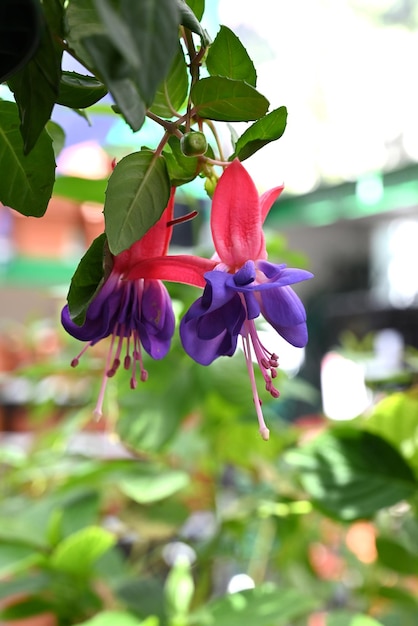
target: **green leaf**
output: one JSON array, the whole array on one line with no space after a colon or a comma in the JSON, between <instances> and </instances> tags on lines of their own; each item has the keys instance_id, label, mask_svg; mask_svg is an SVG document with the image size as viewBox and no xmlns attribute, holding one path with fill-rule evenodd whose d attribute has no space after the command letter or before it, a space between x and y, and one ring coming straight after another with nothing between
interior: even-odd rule
<instances>
[{"instance_id":1,"label":"green leaf","mask_svg":"<svg viewBox=\"0 0 418 626\"><path fill-rule=\"evenodd\" d=\"M75 109L90 107L107 94L107 88L99 81L94 77L70 71L63 71L59 86L59 91L57 99L57 103Z\"/></svg>"},{"instance_id":2,"label":"green leaf","mask_svg":"<svg viewBox=\"0 0 418 626\"><path fill-rule=\"evenodd\" d=\"M123 611L104 611L99 613L89 620L79 623L79 626L145 626L145 622L139 619L130 613ZM158 626L158 621L155 625ZM150 622L149 626L151 626Z\"/></svg>"},{"instance_id":3,"label":"green leaf","mask_svg":"<svg viewBox=\"0 0 418 626\"><path fill-rule=\"evenodd\" d=\"M222 76L232 79L244 81L255 88L257 77L254 65L245 48L236 35L227 26L221 26L219 31L215 39L209 49L206 60L206 66L209 73L213 76Z\"/></svg>"},{"instance_id":4,"label":"green leaf","mask_svg":"<svg viewBox=\"0 0 418 626\"><path fill-rule=\"evenodd\" d=\"M76 324L81 325L84 323L87 309L99 289L100 289L104 275L104 261L106 236L102 234L94 240L89 248L81 260L72 278L67 298L70 314L72 319Z\"/></svg>"},{"instance_id":5,"label":"green leaf","mask_svg":"<svg viewBox=\"0 0 418 626\"><path fill-rule=\"evenodd\" d=\"M96 561L116 543L116 539L114 535L108 531L98 526L89 526L69 536L57 545L50 558L50 563L53 568L57 570L84 577L88 575Z\"/></svg>"},{"instance_id":6,"label":"green leaf","mask_svg":"<svg viewBox=\"0 0 418 626\"><path fill-rule=\"evenodd\" d=\"M26 569L41 561L43 557L42 553L36 550L33 546L20 542L4 541L0 541L0 577L7 576Z\"/></svg>"},{"instance_id":7,"label":"green leaf","mask_svg":"<svg viewBox=\"0 0 418 626\"><path fill-rule=\"evenodd\" d=\"M101 9L100 13L107 30L108 35L115 48L127 62L130 69L134 71L135 83L141 96L147 107L151 105L157 90L170 68L178 46L178 33L179 15L175 3L171 0L152 0L132 2L127 0L120 0L115 4L119 7L119 17L107 0L96 0L96 7Z\"/></svg>"},{"instance_id":8,"label":"green leaf","mask_svg":"<svg viewBox=\"0 0 418 626\"><path fill-rule=\"evenodd\" d=\"M198 20L201 20L203 16L205 8L205 0L186 0L187 4L193 12L195 16Z\"/></svg>"},{"instance_id":9,"label":"green leaf","mask_svg":"<svg viewBox=\"0 0 418 626\"><path fill-rule=\"evenodd\" d=\"M110 250L113 254L117 254L130 247L134 242L138 241L161 216L168 203L170 192L170 183L164 157L155 157L154 153L148 150L142 151L130 154L119 162L110 177L106 193L106 198L104 210L107 236Z\"/></svg>"},{"instance_id":10,"label":"green leaf","mask_svg":"<svg viewBox=\"0 0 418 626\"><path fill-rule=\"evenodd\" d=\"M176 617L182 617L187 616L194 593L194 582L191 573L191 567L188 558L177 558L174 563L166 579L164 588L167 611L172 617L172 621L176 623Z\"/></svg>"},{"instance_id":11,"label":"green leaf","mask_svg":"<svg viewBox=\"0 0 418 626\"><path fill-rule=\"evenodd\" d=\"M26 64L35 53L40 41L42 29L42 15L40 3L36 0L3 0L0 6L0 40L2 43L0 53L0 83L4 82L11 75L18 71L22 66Z\"/></svg>"},{"instance_id":12,"label":"green leaf","mask_svg":"<svg viewBox=\"0 0 418 626\"><path fill-rule=\"evenodd\" d=\"M150 109L153 113L161 117L169 118L173 117L173 112L178 111L184 103L186 99L188 91L188 76L187 67L182 47L179 45L178 50L168 74L157 91L152 105Z\"/></svg>"},{"instance_id":13,"label":"green leaf","mask_svg":"<svg viewBox=\"0 0 418 626\"><path fill-rule=\"evenodd\" d=\"M6 581L2 579L0 586L0 599L10 598L11 596L20 594L25 596L34 594L44 590L47 590L51 588L51 580L50 576L43 572L14 578Z\"/></svg>"},{"instance_id":14,"label":"green leaf","mask_svg":"<svg viewBox=\"0 0 418 626\"><path fill-rule=\"evenodd\" d=\"M109 178L95 180L68 176L58 176L55 182L54 189L54 195L64 197L81 203L84 202L90 202L103 204L105 196L105 193Z\"/></svg>"},{"instance_id":15,"label":"green leaf","mask_svg":"<svg viewBox=\"0 0 418 626\"><path fill-rule=\"evenodd\" d=\"M195 3L187 2L187 3L183 0L175 0L180 13L180 23L187 28L201 37L203 47L204 46L208 46L211 42L207 32L202 27L199 21L203 13L204 7L204 3L194 2ZM191 4L195 5L200 17L198 18L193 9L196 8Z\"/></svg>"},{"instance_id":16,"label":"green leaf","mask_svg":"<svg viewBox=\"0 0 418 626\"><path fill-rule=\"evenodd\" d=\"M378 553L379 562L385 566L401 574L410 575L416 575L418 571L418 554L413 554L398 542L386 537L381 536L376 538L376 545Z\"/></svg>"},{"instance_id":17,"label":"green leaf","mask_svg":"<svg viewBox=\"0 0 418 626\"><path fill-rule=\"evenodd\" d=\"M309 444L297 450L290 451L285 457L288 462L299 469L301 484L312 499L314 504L328 515L337 519L347 521L363 518L369 518L382 508L390 506L413 495L417 488L417 483L411 468L397 451L383 439L370 433L358 430L341 428L318 436Z\"/></svg>"},{"instance_id":18,"label":"green leaf","mask_svg":"<svg viewBox=\"0 0 418 626\"><path fill-rule=\"evenodd\" d=\"M51 120L49 120L46 125L46 129L53 142L54 155L56 159L65 145L65 140L66 136L64 131L62 127L55 122Z\"/></svg>"},{"instance_id":19,"label":"green leaf","mask_svg":"<svg viewBox=\"0 0 418 626\"><path fill-rule=\"evenodd\" d=\"M142 504L146 504L162 500L171 496L188 485L190 480L189 475L185 472L178 470L167 470L145 466L139 466L137 473L120 481L119 487L124 494L133 500Z\"/></svg>"},{"instance_id":20,"label":"green leaf","mask_svg":"<svg viewBox=\"0 0 418 626\"><path fill-rule=\"evenodd\" d=\"M171 136L165 147L164 151L170 183L173 186L179 186L195 179L198 166L198 159L185 156L182 151L180 145L180 140L175 136Z\"/></svg>"},{"instance_id":21,"label":"green leaf","mask_svg":"<svg viewBox=\"0 0 418 626\"><path fill-rule=\"evenodd\" d=\"M85 39L95 35L106 35L106 29L98 14L93 0L71 0L65 12L65 22L66 38L69 44L70 49L74 50L77 57L86 64L86 67L92 67L93 61L83 43Z\"/></svg>"},{"instance_id":22,"label":"green leaf","mask_svg":"<svg viewBox=\"0 0 418 626\"><path fill-rule=\"evenodd\" d=\"M26 155L32 150L51 115L58 93L61 70L61 63L62 51L55 44L51 33L47 25L45 25L36 53L30 61L18 72L9 79L8 84L14 95L18 105L21 124L21 131L24 142L24 151Z\"/></svg>"},{"instance_id":23,"label":"green leaf","mask_svg":"<svg viewBox=\"0 0 418 626\"><path fill-rule=\"evenodd\" d=\"M19 128L19 118L16 106L13 102L0 102L0 201L25 215L39 217L44 214L51 196L55 175L55 161L51 138L46 130L42 131L36 145L29 155L25 155L23 149L23 143Z\"/></svg>"},{"instance_id":24,"label":"green leaf","mask_svg":"<svg viewBox=\"0 0 418 626\"><path fill-rule=\"evenodd\" d=\"M365 424L365 428L369 431L381 436L398 449L417 472L418 468L418 426L417 422L418 406L418 395L416 389L394 393L389 395L376 405Z\"/></svg>"},{"instance_id":25,"label":"green leaf","mask_svg":"<svg viewBox=\"0 0 418 626\"><path fill-rule=\"evenodd\" d=\"M232 122L256 120L265 115L269 105L268 100L251 86L244 82L217 76L200 79L193 87L191 94L193 103L199 116L205 118L220 121L228 121Z\"/></svg>"},{"instance_id":26,"label":"green leaf","mask_svg":"<svg viewBox=\"0 0 418 626\"><path fill-rule=\"evenodd\" d=\"M211 626L240 626L252 624L259 626L287 626L291 620L305 616L317 605L317 600L302 592L292 589L278 588L271 584L266 583L253 589L227 595L206 605L203 609L189 617L191 624Z\"/></svg>"},{"instance_id":27,"label":"green leaf","mask_svg":"<svg viewBox=\"0 0 418 626\"><path fill-rule=\"evenodd\" d=\"M279 139L283 134L285 130L287 121L287 108L283 106L274 110L251 125L239 138L236 143L234 153L229 159L239 158L242 161L248 158L264 146L272 141Z\"/></svg>"},{"instance_id":28,"label":"green leaf","mask_svg":"<svg viewBox=\"0 0 418 626\"><path fill-rule=\"evenodd\" d=\"M52 603L39 597L30 597L21 599L0 611L0 618L1 618L7 621L20 620L27 620L24 618L27 618L51 611L53 607Z\"/></svg>"},{"instance_id":29,"label":"green leaf","mask_svg":"<svg viewBox=\"0 0 418 626\"><path fill-rule=\"evenodd\" d=\"M378 621L371 617L363 614L355 614L349 613L345 611L337 611L328 615L326 619L326 626L382 626L382 622Z\"/></svg>"},{"instance_id":30,"label":"green leaf","mask_svg":"<svg viewBox=\"0 0 418 626\"><path fill-rule=\"evenodd\" d=\"M84 46L93 60L96 70L112 95L122 115L133 131L138 131L141 127L145 120L146 104L143 98L140 94L133 74L126 61L116 49L112 45L111 41L107 35L93 35L83 40Z\"/></svg>"}]
</instances>

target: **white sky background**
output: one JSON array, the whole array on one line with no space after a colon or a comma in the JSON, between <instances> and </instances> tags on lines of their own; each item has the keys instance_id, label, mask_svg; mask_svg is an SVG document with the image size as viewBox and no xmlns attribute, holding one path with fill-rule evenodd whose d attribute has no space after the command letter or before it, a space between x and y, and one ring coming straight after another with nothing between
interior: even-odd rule
<instances>
[{"instance_id":1,"label":"white sky background","mask_svg":"<svg viewBox=\"0 0 418 626\"><path fill-rule=\"evenodd\" d=\"M287 191L302 193L312 190L321 182L332 183L356 179L360 174L399 167L407 160L418 160L418 89L416 85L416 62L418 58L418 33L398 25L379 27L363 13L355 12L347 0L256 0L219 0L217 21L230 27L246 47L255 64L258 75L257 89L271 102L270 110L285 104L288 110L288 124L284 136L245 162L261 189L273 187L284 180ZM373 6L370 0L361 4Z\"/></svg>"}]
</instances>

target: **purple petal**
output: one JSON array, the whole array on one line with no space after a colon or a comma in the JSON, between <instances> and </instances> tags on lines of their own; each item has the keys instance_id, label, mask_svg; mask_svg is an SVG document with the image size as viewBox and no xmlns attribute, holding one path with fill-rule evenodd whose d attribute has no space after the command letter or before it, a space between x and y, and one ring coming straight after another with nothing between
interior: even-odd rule
<instances>
[{"instance_id":1,"label":"purple petal","mask_svg":"<svg viewBox=\"0 0 418 626\"><path fill-rule=\"evenodd\" d=\"M140 312L140 319L138 323L140 340L146 352L154 359L160 359L164 357L170 348L171 342L175 327L175 319L170 297L166 288L159 280L146 280L144 283Z\"/></svg>"},{"instance_id":2,"label":"purple petal","mask_svg":"<svg viewBox=\"0 0 418 626\"><path fill-rule=\"evenodd\" d=\"M308 336L306 324L306 314L305 309L300 299L290 286L286 286L261 292L261 311L264 317L279 334L290 343L297 347L304 347L307 342Z\"/></svg>"},{"instance_id":3,"label":"purple petal","mask_svg":"<svg viewBox=\"0 0 418 626\"><path fill-rule=\"evenodd\" d=\"M81 326L74 323L70 315L68 305L64 306L61 315L61 322L66 331L74 337L82 341L90 341L95 343L112 333L117 317L123 290L115 288L116 282L113 277L108 279L87 308L86 317L84 322Z\"/></svg>"},{"instance_id":4,"label":"purple petal","mask_svg":"<svg viewBox=\"0 0 418 626\"><path fill-rule=\"evenodd\" d=\"M259 260L256 265L259 270L263 272L265 276L269 279L269 283L262 283L261 285L257 285L256 289L267 289L269 284L273 283L277 286L283 286L292 284L313 278L313 274L306 270L295 268L287 268L284 264L278 265L267 261Z\"/></svg>"}]
</instances>

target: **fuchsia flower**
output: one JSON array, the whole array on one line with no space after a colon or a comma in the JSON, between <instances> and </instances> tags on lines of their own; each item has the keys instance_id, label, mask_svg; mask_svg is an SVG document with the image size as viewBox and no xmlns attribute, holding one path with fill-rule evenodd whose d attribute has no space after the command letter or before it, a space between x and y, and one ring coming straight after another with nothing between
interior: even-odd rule
<instances>
[{"instance_id":1,"label":"fuchsia flower","mask_svg":"<svg viewBox=\"0 0 418 626\"><path fill-rule=\"evenodd\" d=\"M141 240L113 258L113 267L98 293L88 307L84 323L80 326L74 323L70 316L68 305L63 308L61 318L63 326L73 337L89 343L71 363L75 367L87 348L111 335L111 341L101 388L95 411L99 417L102 413L102 406L107 379L115 374L123 359L124 368L131 371L130 388L137 387L137 369L141 380L146 380L147 376L142 357L142 347L153 359L162 359L169 350L175 326L175 319L169 295L163 283L155 278L149 278L139 270L139 275L133 280L126 277L133 266L141 268L141 261L149 262L154 257L160 257L166 254L171 237L172 227L168 225L173 218L174 194L173 189L168 205L159 221L151 228Z\"/></svg>"},{"instance_id":2,"label":"fuchsia flower","mask_svg":"<svg viewBox=\"0 0 418 626\"><path fill-rule=\"evenodd\" d=\"M195 361L207 366L220 356L232 356L236 349L238 339L241 335L261 434L264 439L269 439L269 431L265 423L256 386L251 356L253 350L266 384L266 388L274 398L280 394L272 382L277 375L278 359L276 354L269 352L259 339L254 320L261 314L282 337L294 346L303 347L307 342L306 314L302 302L289 285L311 278L312 274L306 270L288 268L283 264L278 265L268 261L262 225L273 203L283 190L283 186L274 188L259 196L252 179L238 160L234 160L225 170L216 187L213 198L211 214L211 230L216 253L214 257L214 268L204 274L206 283L203 294L190 308L180 323L180 335L184 349Z\"/></svg>"}]
</instances>

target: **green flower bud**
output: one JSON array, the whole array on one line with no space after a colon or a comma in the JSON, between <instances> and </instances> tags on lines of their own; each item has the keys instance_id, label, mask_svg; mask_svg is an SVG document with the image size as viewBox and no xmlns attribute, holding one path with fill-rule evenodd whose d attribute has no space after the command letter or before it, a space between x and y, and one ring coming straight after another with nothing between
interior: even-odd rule
<instances>
[{"instance_id":1,"label":"green flower bud","mask_svg":"<svg viewBox=\"0 0 418 626\"><path fill-rule=\"evenodd\" d=\"M185 156L195 157L203 155L207 152L208 144L205 135L199 131L193 131L185 134L181 137L180 144L182 152Z\"/></svg>"}]
</instances>

